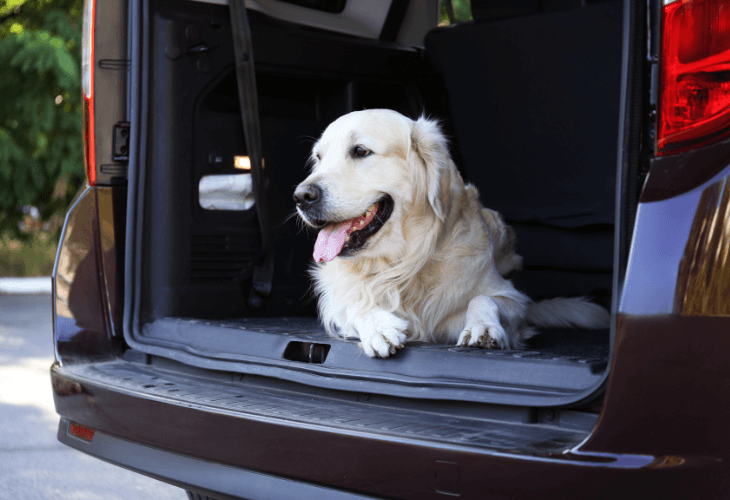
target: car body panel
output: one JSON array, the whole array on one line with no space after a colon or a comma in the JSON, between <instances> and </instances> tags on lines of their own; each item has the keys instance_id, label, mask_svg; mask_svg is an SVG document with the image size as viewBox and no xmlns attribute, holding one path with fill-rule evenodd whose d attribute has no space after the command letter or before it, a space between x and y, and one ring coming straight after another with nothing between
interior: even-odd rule
<instances>
[{"instance_id":1,"label":"car body panel","mask_svg":"<svg viewBox=\"0 0 730 500\"><path fill-rule=\"evenodd\" d=\"M215 409L216 401L180 404L167 400L158 394L154 399L145 397L140 392L108 387L101 381L84 380L83 371L56 366L53 370L56 406L64 418L59 429L60 435L68 434L68 421L79 423L97 432L157 449L218 464L224 476L234 467L374 496L420 499L437 498L447 495L479 499L489 492L511 498L533 498L535 494L565 498L612 498L625 493L628 483L633 494L661 498L716 498L727 486L727 469L723 461L711 456L651 455L632 453L588 452L586 445L571 453L543 454L523 454L477 443L467 446L455 446L423 439L418 433L404 427L396 436L377 435L352 424L346 430L329 427L325 415L319 428L292 424L290 414L265 417L254 406L248 414L244 406L237 412ZM180 485L179 476L174 471L139 460L134 462L137 470ZM63 436L62 440L80 450L94 453L88 442ZM104 458L116 463L130 464L129 458L107 454ZM333 416L347 421L349 404ZM630 439L637 437L630 426L621 430ZM148 379L149 385L173 378ZM241 484L241 498L248 498L247 489ZM665 440L658 448L667 449ZM488 429L489 421L481 424Z\"/></svg>"},{"instance_id":2,"label":"car body panel","mask_svg":"<svg viewBox=\"0 0 730 500\"><path fill-rule=\"evenodd\" d=\"M653 159L639 202L634 222L625 281L617 273L615 335L603 399L578 408L495 405L385 396L286 383L254 373L197 369L128 348L123 339L123 305L136 295L124 289L122 275L130 276L142 253L126 218L140 201L122 185L84 188L67 215L54 273L54 341L57 360L51 370L55 406L60 415L59 440L91 455L188 489L228 498L266 498L272 487L281 498L417 498L527 498L557 496L564 498L719 498L730 490L730 437L726 430L730 404L730 372L726 352L730 345L730 301L725 293L729 273L730 140L694 151ZM130 112L132 149L144 150L144 113L133 107ZM79 440L67 432L72 422L95 431L92 441ZM622 98L621 132L629 129L631 101ZM371 39L378 38L383 30L374 24L363 28ZM257 0L257 5L289 9L272 0ZM128 21L133 30L146 21L133 14ZM618 200L630 205L631 196L619 188ZM635 152L621 145L620 163ZM148 40L130 42L132 53L140 50ZM127 115L113 112L105 123L112 124ZM130 101L140 99L139 87L129 88ZM624 80L632 76L625 53ZM125 60L119 44L113 57ZM114 79L105 92L119 91ZM136 67L136 74L145 77L147 68Z\"/></svg>"},{"instance_id":3,"label":"car body panel","mask_svg":"<svg viewBox=\"0 0 730 500\"><path fill-rule=\"evenodd\" d=\"M105 359L117 352L113 338L121 335L120 327L122 318L121 297L122 290L119 275L119 240L123 241L123 225L117 219L123 216L126 197L126 188L94 187L86 186L80 191L67 215L52 276L54 300L54 343L56 360L65 363L83 362L92 359Z\"/></svg>"}]
</instances>

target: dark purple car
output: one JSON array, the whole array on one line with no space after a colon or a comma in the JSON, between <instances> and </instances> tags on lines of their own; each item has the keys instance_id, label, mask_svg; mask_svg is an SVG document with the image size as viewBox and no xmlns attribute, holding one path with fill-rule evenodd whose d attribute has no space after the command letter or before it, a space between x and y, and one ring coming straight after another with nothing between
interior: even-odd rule
<instances>
[{"instance_id":1,"label":"dark purple car","mask_svg":"<svg viewBox=\"0 0 730 500\"><path fill-rule=\"evenodd\" d=\"M354 498L634 498L719 499L730 491L730 0L659 1L583 0L471 0L474 21L438 26L439 0L245 0L173 0L86 0L83 45L87 183L68 213L54 272L54 337L56 360L51 369L61 442L96 457L186 489L190 498L295 499ZM368 359L355 341L327 337L318 321L308 273L315 236L297 226L291 192L305 176L312 141L338 116L366 108L390 108L414 119L424 113L441 121L461 175L479 188L483 205L499 211L514 230L525 267L511 280L533 299L583 295L611 310L610 330L545 329L523 350L480 349L412 342L390 359Z\"/></svg>"}]
</instances>

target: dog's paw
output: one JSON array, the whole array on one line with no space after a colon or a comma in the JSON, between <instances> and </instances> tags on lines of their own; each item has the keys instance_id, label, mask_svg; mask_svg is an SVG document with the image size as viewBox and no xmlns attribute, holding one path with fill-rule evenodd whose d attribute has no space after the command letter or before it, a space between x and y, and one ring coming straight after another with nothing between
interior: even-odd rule
<instances>
[{"instance_id":1,"label":"dog's paw","mask_svg":"<svg viewBox=\"0 0 730 500\"><path fill-rule=\"evenodd\" d=\"M473 297L468 306L465 320L465 326L458 338L457 345L467 347L477 347L499 349L509 349L510 343L508 336L500 322L500 309L494 298L484 295Z\"/></svg>"},{"instance_id":2,"label":"dog's paw","mask_svg":"<svg viewBox=\"0 0 730 500\"><path fill-rule=\"evenodd\" d=\"M385 358L396 353L397 349L402 348L407 338L408 322L390 313L383 311L376 311L365 316L359 320L356 326L361 342L361 346L367 356Z\"/></svg>"},{"instance_id":3,"label":"dog's paw","mask_svg":"<svg viewBox=\"0 0 730 500\"><path fill-rule=\"evenodd\" d=\"M470 347L478 347L494 349L509 349L508 336L501 325L497 323L475 323L477 324L467 325L462 331L457 342L457 346Z\"/></svg>"}]
</instances>

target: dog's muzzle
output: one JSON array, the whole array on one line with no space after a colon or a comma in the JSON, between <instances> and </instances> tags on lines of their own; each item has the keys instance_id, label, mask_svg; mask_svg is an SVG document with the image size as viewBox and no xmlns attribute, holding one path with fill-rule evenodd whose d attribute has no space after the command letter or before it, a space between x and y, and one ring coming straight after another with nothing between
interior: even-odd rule
<instances>
[{"instance_id":1,"label":"dog's muzzle","mask_svg":"<svg viewBox=\"0 0 730 500\"><path fill-rule=\"evenodd\" d=\"M309 184L305 185L299 185L294 193L293 198L298 208L305 212L317 208L322 198L322 189L316 184Z\"/></svg>"}]
</instances>

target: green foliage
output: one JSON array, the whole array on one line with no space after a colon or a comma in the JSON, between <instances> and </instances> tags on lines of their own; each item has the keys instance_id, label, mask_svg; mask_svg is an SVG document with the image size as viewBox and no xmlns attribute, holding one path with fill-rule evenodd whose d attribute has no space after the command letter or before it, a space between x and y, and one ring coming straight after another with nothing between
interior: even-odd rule
<instances>
[{"instance_id":1,"label":"green foliage","mask_svg":"<svg viewBox=\"0 0 730 500\"><path fill-rule=\"evenodd\" d=\"M14 240L6 235L0 235L0 277L17 277L50 276L53 268L57 246L57 240L47 233L39 232L32 235L25 241Z\"/></svg>"},{"instance_id":2,"label":"green foliage","mask_svg":"<svg viewBox=\"0 0 730 500\"><path fill-rule=\"evenodd\" d=\"M473 19L471 9L471 0L451 0L454 12L455 23L468 21ZM440 17L440 26L445 26L451 24L449 19L445 0L441 0Z\"/></svg>"},{"instance_id":3,"label":"green foliage","mask_svg":"<svg viewBox=\"0 0 730 500\"><path fill-rule=\"evenodd\" d=\"M81 28L82 0L28 0L21 3L16 0L0 0L0 234L9 231L20 237L19 223L23 218L22 206L32 205L40 208L41 220L49 220L54 213L65 210L84 179L81 121Z\"/></svg>"}]
</instances>

